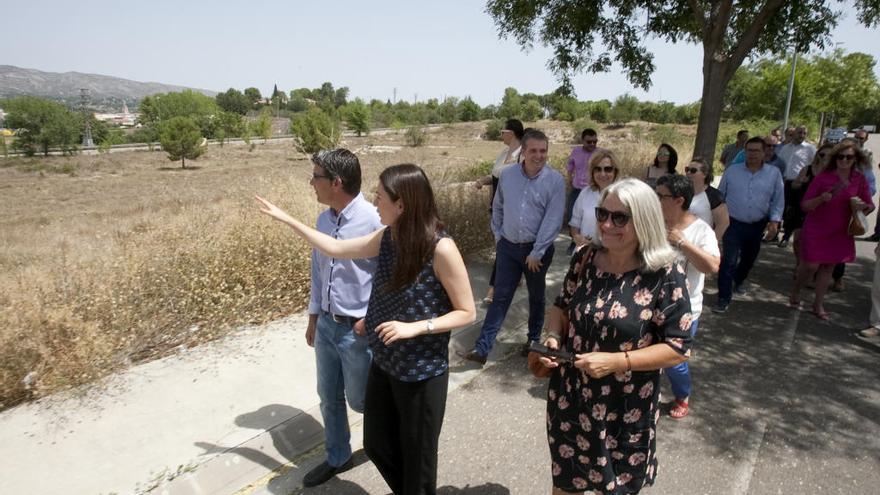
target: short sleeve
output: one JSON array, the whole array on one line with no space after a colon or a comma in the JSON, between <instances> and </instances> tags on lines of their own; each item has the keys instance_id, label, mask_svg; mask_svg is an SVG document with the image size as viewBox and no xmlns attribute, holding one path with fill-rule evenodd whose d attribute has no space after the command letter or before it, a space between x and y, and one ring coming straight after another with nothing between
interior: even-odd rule
<instances>
[{"instance_id":1,"label":"short sleeve","mask_svg":"<svg viewBox=\"0 0 880 495\"><path fill-rule=\"evenodd\" d=\"M709 186L706 190L706 194L710 205L710 209L713 210L725 202L720 192L716 188Z\"/></svg>"},{"instance_id":2,"label":"short sleeve","mask_svg":"<svg viewBox=\"0 0 880 495\"><path fill-rule=\"evenodd\" d=\"M571 260L569 269L563 281L560 293L554 301L554 305L564 310L568 309L570 303L578 284L578 280L584 270L584 263L588 263L592 262L592 254L596 251L588 244L576 251Z\"/></svg>"},{"instance_id":3,"label":"short sleeve","mask_svg":"<svg viewBox=\"0 0 880 495\"><path fill-rule=\"evenodd\" d=\"M866 176L863 174L861 174L862 179L860 182L858 193L859 196L862 201L873 206L873 201L868 182Z\"/></svg>"},{"instance_id":4,"label":"short sleeve","mask_svg":"<svg viewBox=\"0 0 880 495\"><path fill-rule=\"evenodd\" d=\"M690 331L692 320L690 301L687 287L685 270L680 263L675 263L665 269L665 273L661 275L661 286L659 292L652 322L655 325L659 342L665 343L678 353L686 356L690 355L691 338Z\"/></svg>"}]
</instances>

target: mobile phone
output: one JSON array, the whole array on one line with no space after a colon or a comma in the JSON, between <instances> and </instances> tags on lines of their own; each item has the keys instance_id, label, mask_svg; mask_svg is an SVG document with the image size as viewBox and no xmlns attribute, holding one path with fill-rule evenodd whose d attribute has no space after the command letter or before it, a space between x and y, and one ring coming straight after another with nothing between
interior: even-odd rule
<instances>
[{"instance_id":1,"label":"mobile phone","mask_svg":"<svg viewBox=\"0 0 880 495\"><path fill-rule=\"evenodd\" d=\"M535 352L544 356L556 358L559 362L572 362L574 359L574 353L561 350L553 350L544 345L540 344L536 341L531 341L529 347L529 352Z\"/></svg>"}]
</instances>

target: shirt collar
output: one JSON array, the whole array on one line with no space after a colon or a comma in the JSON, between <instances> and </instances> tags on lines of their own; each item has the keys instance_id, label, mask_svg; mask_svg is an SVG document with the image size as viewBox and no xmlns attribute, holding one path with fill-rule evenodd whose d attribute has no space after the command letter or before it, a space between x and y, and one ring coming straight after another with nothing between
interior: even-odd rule
<instances>
[{"instance_id":1,"label":"shirt collar","mask_svg":"<svg viewBox=\"0 0 880 495\"><path fill-rule=\"evenodd\" d=\"M349 220L353 214L358 203L365 201L367 201L363 198L363 194L359 191L358 195L353 198L338 214L333 210L331 208L332 215L334 220L338 220L340 218L347 220Z\"/></svg>"}]
</instances>

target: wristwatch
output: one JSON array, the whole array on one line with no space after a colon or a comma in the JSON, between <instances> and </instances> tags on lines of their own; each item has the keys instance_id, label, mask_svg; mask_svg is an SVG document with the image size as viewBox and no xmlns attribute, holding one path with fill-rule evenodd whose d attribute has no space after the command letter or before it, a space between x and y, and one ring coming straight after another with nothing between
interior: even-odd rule
<instances>
[{"instance_id":1,"label":"wristwatch","mask_svg":"<svg viewBox=\"0 0 880 495\"><path fill-rule=\"evenodd\" d=\"M434 326L433 317L427 321L426 329L426 333L429 335L433 333L434 331Z\"/></svg>"}]
</instances>

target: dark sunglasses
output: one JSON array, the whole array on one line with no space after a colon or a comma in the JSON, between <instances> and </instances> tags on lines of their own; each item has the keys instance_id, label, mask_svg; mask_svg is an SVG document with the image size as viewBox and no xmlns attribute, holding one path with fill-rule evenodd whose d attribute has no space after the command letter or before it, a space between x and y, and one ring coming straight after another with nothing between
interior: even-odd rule
<instances>
[{"instance_id":1,"label":"dark sunglasses","mask_svg":"<svg viewBox=\"0 0 880 495\"><path fill-rule=\"evenodd\" d=\"M592 169L594 172L601 171L607 173L613 173L616 167L612 166L605 166L603 167L597 166Z\"/></svg>"},{"instance_id":2,"label":"dark sunglasses","mask_svg":"<svg viewBox=\"0 0 880 495\"><path fill-rule=\"evenodd\" d=\"M629 221L631 217L627 213L616 211L613 212L602 207L596 207L595 212L596 218L599 223L603 223L610 217L614 226L619 227L624 227Z\"/></svg>"},{"instance_id":3,"label":"dark sunglasses","mask_svg":"<svg viewBox=\"0 0 880 495\"><path fill-rule=\"evenodd\" d=\"M685 172L689 174L694 174L701 171L699 168L693 167L687 167L686 169L685 167Z\"/></svg>"},{"instance_id":4,"label":"dark sunglasses","mask_svg":"<svg viewBox=\"0 0 880 495\"><path fill-rule=\"evenodd\" d=\"M851 161L855 159L855 154L838 154L837 156L836 154L836 159L840 160Z\"/></svg>"}]
</instances>

